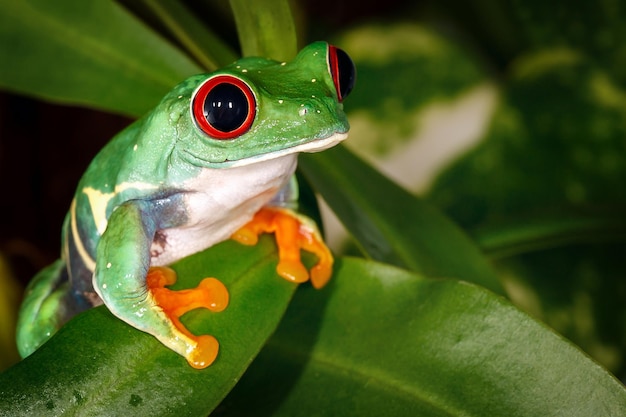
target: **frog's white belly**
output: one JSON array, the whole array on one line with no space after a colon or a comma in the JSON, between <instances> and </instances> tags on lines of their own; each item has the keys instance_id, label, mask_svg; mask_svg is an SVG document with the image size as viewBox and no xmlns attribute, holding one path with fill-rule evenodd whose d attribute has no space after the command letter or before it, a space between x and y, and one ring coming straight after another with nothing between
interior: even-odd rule
<instances>
[{"instance_id":1,"label":"frog's white belly","mask_svg":"<svg viewBox=\"0 0 626 417\"><path fill-rule=\"evenodd\" d=\"M237 230L251 220L254 214L271 200L278 191L288 183L295 170L297 162L297 154L290 154L278 158L237 167L221 169L204 169L199 176L185 183L183 189L187 190L183 201L186 209L186 223L181 226L158 231L151 248L151 265L168 265L184 257L200 251L229 238Z\"/></svg>"}]
</instances>

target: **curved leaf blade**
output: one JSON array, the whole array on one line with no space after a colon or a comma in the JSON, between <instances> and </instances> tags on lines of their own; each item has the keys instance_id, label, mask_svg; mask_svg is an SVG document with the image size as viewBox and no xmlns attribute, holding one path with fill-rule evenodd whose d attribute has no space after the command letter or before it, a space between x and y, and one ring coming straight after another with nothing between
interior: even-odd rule
<instances>
[{"instance_id":1,"label":"curved leaf blade","mask_svg":"<svg viewBox=\"0 0 626 417\"><path fill-rule=\"evenodd\" d=\"M345 258L340 261L330 288L319 291L304 288L296 294L278 330L242 379L220 407L223 416L249 415L250 410L261 416L315 416L330 415L353 416L458 416L528 416L551 415L584 416L621 416L626 408L626 391L620 382L567 341L515 308L505 300L477 286L456 281L424 279L405 271L362 259Z\"/></svg>"},{"instance_id":2,"label":"curved leaf blade","mask_svg":"<svg viewBox=\"0 0 626 417\"><path fill-rule=\"evenodd\" d=\"M276 327L297 287L276 276L276 250L269 237L264 237L253 249L229 241L174 264L180 278L175 287L190 287L209 274L222 280L229 290L232 302L223 313L212 313L205 310L194 310L183 317L183 321L195 334L213 334L220 343L220 353L215 363L206 369L198 371L190 367L184 359L161 345L156 339L129 326L114 317L103 307L90 310L76 317L65 326L48 342L32 355L0 375L0 415L20 416L47 415L63 412L85 415L189 415L206 416L231 389Z\"/></svg>"},{"instance_id":3,"label":"curved leaf blade","mask_svg":"<svg viewBox=\"0 0 626 417\"><path fill-rule=\"evenodd\" d=\"M255 56L266 57L278 60L289 60L297 54L297 42L296 29L288 0L259 0L252 2L245 0L230 0L236 23L242 50L244 56Z\"/></svg>"},{"instance_id":4,"label":"curved leaf blade","mask_svg":"<svg viewBox=\"0 0 626 417\"><path fill-rule=\"evenodd\" d=\"M65 103L83 105L134 116L140 116L156 104L170 88L188 76L202 70L186 56L113 1L103 0L80 2L65 0L50 2L43 0L25 0L4 4L0 12L0 55L4 64L0 67L0 87L16 92Z\"/></svg>"},{"instance_id":5,"label":"curved leaf blade","mask_svg":"<svg viewBox=\"0 0 626 417\"><path fill-rule=\"evenodd\" d=\"M626 219L622 213L626 212L624 205L616 204L612 207L582 207L570 206L557 209L537 210L529 214L514 216L476 228L471 232L482 249L493 260L516 256L531 252L579 244L603 242L626 242Z\"/></svg>"},{"instance_id":6,"label":"curved leaf blade","mask_svg":"<svg viewBox=\"0 0 626 417\"><path fill-rule=\"evenodd\" d=\"M337 146L319 154L304 154L300 156L299 166L310 183L318 190L352 235L366 255L373 259L407 268L430 277L454 277L478 284L497 292L504 293L497 277L483 255L472 241L454 224L432 206L409 193L358 158L343 146Z\"/></svg>"},{"instance_id":7,"label":"curved leaf blade","mask_svg":"<svg viewBox=\"0 0 626 417\"><path fill-rule=\"evenodd\" d=\"M183 3L169 0L140 0L141 4L145 7L164 25L167 30L188 52L198 62L208 71L214 71L220 67L230 64L238 58L237 54L208 27L201 22Z\"/></svg>"}]
</instances>

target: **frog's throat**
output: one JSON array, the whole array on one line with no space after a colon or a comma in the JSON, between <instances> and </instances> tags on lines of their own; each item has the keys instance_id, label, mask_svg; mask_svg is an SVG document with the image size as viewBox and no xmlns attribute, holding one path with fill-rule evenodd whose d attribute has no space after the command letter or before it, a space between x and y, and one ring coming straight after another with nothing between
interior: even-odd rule
<instances>
[{"instance_id":1,"label":"frog's throat","mask_svg":"<svg viewBox=\"0 0 626 417\"><path fill-rule=\"evenodd\" d=\"M289 147L276 151L244 159L224 162L222 166L234 167L238 167L269 160L278 158L286 155L303 152L311 153L325 150L336 145L348 137L348 132L338 132L328 137L315 140Z\"/></svg>"}]
</instances>

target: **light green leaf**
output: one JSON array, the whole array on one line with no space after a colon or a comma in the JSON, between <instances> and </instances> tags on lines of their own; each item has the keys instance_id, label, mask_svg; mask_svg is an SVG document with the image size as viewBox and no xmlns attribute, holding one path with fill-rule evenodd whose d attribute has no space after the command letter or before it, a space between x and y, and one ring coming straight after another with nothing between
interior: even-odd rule
<instances>
[{"instance_id":1,"label":"light green leaf","mask_svg":"<svg viewBox=\"0 0 626 417\"><path fill-rule=\"evenodd\" d=\"M113 317L104 306L90 310L74 318L35 353L0 375L0 416L41 416L68 413L75 415L103 415L206 416L232 388L278 324L296 287L276 275L276 249L267 235L253 249L229 241L181 261L173 266L180 276L175 288L195 286L203 277L214 276L221 280L230 292L230 304L224 312L212 313L203 309L191 311L182 320L195 334L213 334L220 343L220 352L215 363L204 370L194 370L183 358L164 347L156 339L129 326Z\"/></svg>"},{"instance_id":2,"label":"light green leaf","mask_svg":"<svg viewBox=\"0 0 626 417\"><path fill-rule=\"evenodd\" d=\"M339 262L334 279L328 288L318 292L305 287L297 293L278 330L242 379L220 407L220 416L262 415L283 416L553 416L622 416L626 406L626 391L621 383L568 342L497 296L479 287L456 281L425 279L401 270L364 260L345 258Z\"/></svg>"},{"instance_id":3,"label":"light green leaf","mask_svg":"<svg viewBox=\"0 0 626 417\"><path fill-rule=\"evenodd\" d=\"M205 25L182 3L176 0L139 0L165 27L170 34L188 51L190 55L208 71L214 71L220 67L231 63L238 58L237 54L216 35L210 28Z\"/></svg>"},{"instance_id":4,"label":"light green leaf","mask_svg":"<svg viewBox=\"0 0 626 417\"><path fill-rule=\"evenodd\" d=\"M65 103L84 105L133 116L140 116L156 104L170 88L193 73L201 72L200 68L182 53L116 3L109 0L91 0L87 2L68 0L49 1L41 0L24 0L15 2L6 2L0 10L0 56L3 63L0 67L0 87L15 92Z\"/></svg>"},{"instance_id":5,"label":"light green leaf","mask_svg":"<svg viewBox=\"0 0 626 417\"><path fill-rule=\"evenodd\" d=\"M430 277L455 277L482 285L497 292L503 292L498 279L483 256L471 240L454 224L429 204L412 195L359 159L344 147L339 146L321 153L300 155L300 166L307 179L322 195L352 235L363 252L373 259L407 268Z\"/></svg>"},{"instance_id":6,"label":"light green leaf","mask_svg":"<svg viewBox=\"0 0 626 417\"><path fill-rule=\"evenodd\" d=\"M229 0L235 17L240 41L244 56L257 56L281 60L288 60L294 57L297 51L297 41L295 25L288 0L258 0L253 2L245 0Z\"/></svg>"}]
</instances>

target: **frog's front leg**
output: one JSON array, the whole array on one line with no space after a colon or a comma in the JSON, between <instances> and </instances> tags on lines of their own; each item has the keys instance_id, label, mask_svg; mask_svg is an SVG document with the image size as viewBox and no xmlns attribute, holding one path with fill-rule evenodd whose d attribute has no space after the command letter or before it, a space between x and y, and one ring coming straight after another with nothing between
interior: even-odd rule
<instances>
[{"instance_id":1,"label":"frog's front leg","mask_svg":"<svg viewBox=\"0 0 626 417\"><path fill-rule=\"evenodd\" d=\"M195 336L182 325L179 318L185 312L195 308L204 307L214 311L222 311L228 303L228 292L221 282L213 278L204 279L195 289L176 291L170 290L164 287L174 283L176 279L174 271L163 267L150 268L150 249L157 227L156 221L150 216L149 203L134 201L119 206L110 216L107 227L98 244L97 251L97 262L93 280L94 288L112 313L136 328L154 336L167 347L185 357L191 366L200 369L210 365L218 354L218 344L215 338L207 335Z\"/></svg>"},{"instance_id":2,"label":"frog's front leg","mask_svg":"<svg viewBox=\"0 0 626 417\"><path fill-rule=\"evenodd\" d=\"M323 241L316 225L312 220L305 216L297 214L289 209L274 207L263 207L248 224L238 230L231 238L243 244L252 245L257 244L259 233L274 233L278 247L279 257L279 262L276 269L278 274L285 279L299 283L307 281L309 277L313 286L318 289L324 286L330 278L332 273L333 257L330 251ZM316 254L318 259L317 263L309 272L301 262L300 249Z\"/></svg>"}]
</instances>

